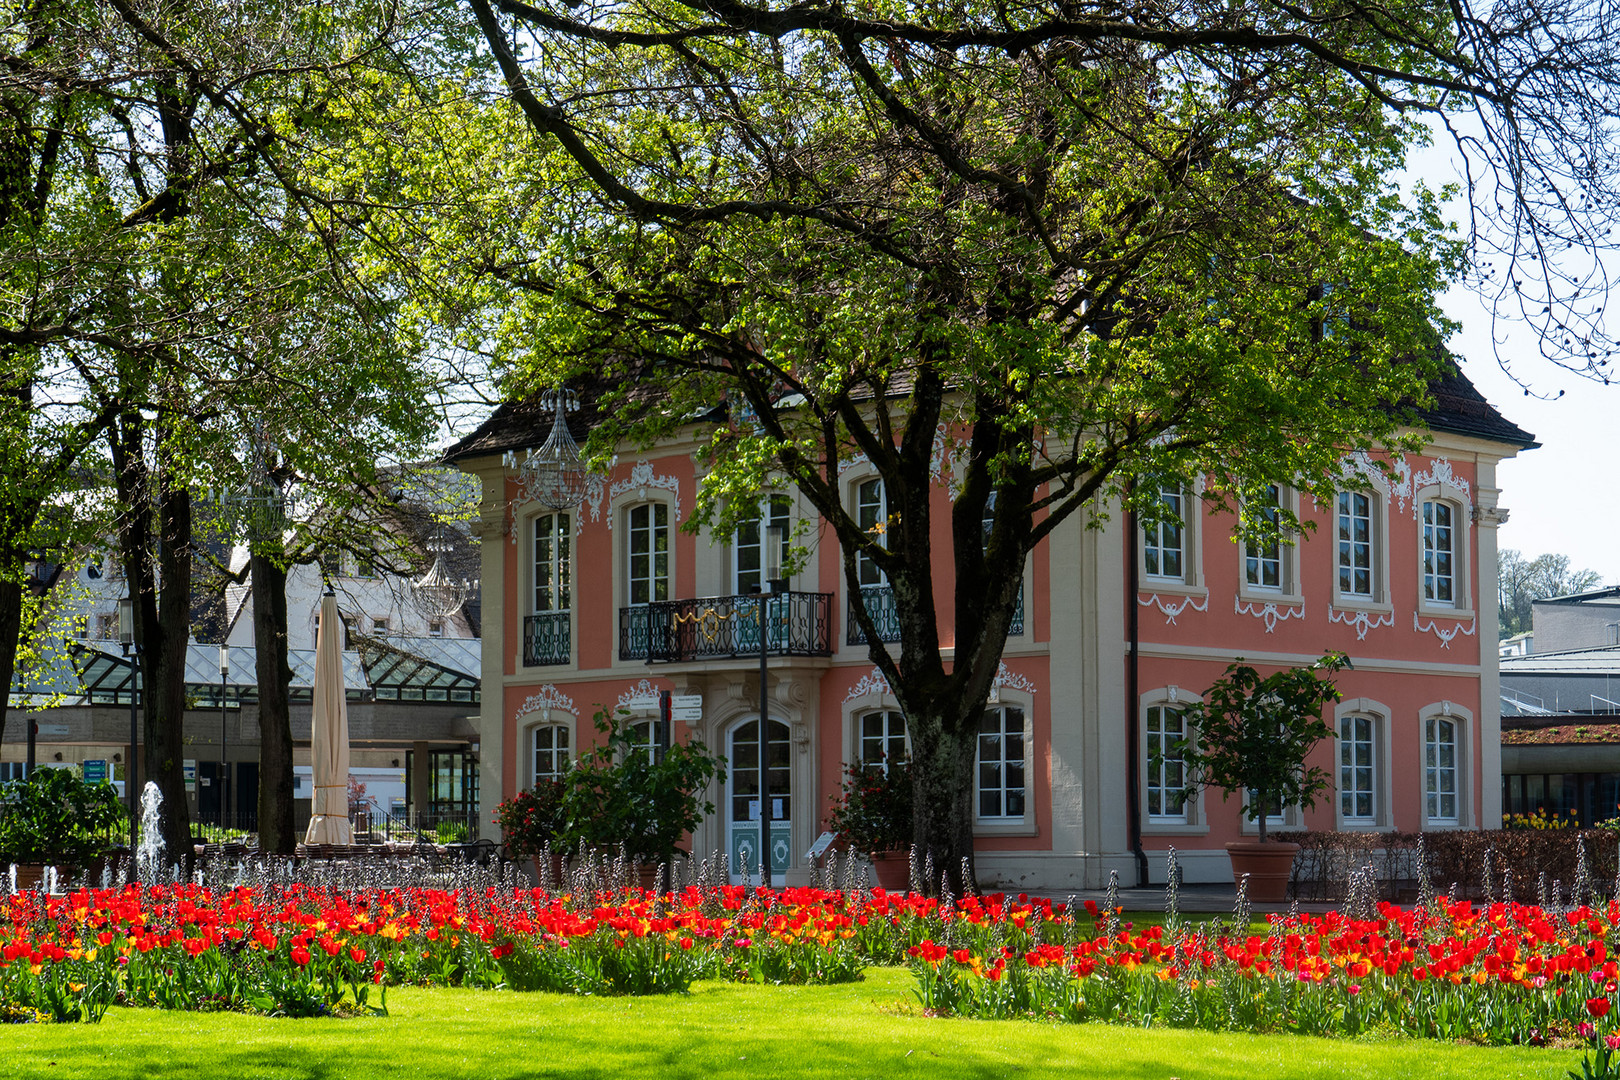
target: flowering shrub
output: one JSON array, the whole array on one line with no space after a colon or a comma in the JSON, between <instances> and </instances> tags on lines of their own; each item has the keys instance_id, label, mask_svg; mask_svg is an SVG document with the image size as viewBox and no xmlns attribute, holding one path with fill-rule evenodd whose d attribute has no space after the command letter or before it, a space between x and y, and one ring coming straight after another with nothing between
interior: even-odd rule
<instances>
[{"instance_id":1,"label":"flowering shrub","mask_svg":"<svg viewBox=\"0 0 1620 1080\"><path fill-rule=\"evenodd\" d=\"M509 850L522 857L536 857L549 844L556 847L567 823L563 811L564 786L562 780L542 778L530 789L518 793L498 806L493 817Z\"/></svg>"},{"instance_id":2,"label":"flowering shrub","mask_svg":"<svg viewBox=\"0 0 1620 1080\"><path fill-rule=\"evenodd\" d=\"M886 769L882 763L861 762L849 764L839 791L829 797L832 804L827 819L828 829L838 834L841 841L857 851L868 854L908 849L913 841L913 796L910 761L902 757L887 762Z\"/></svg>"}]
</instances>

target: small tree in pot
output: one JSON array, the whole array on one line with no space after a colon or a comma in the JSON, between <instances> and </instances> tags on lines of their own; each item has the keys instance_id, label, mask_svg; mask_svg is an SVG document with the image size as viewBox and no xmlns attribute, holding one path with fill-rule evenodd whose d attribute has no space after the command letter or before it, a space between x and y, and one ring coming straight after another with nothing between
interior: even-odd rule
<instances>
[{"instance_id":1,"label":"small tree in pot","mask_svg":"<svg viewBox=\"0 0 1620 1080\"><path fill-rule=\"evenodd\" d=\"M534 859L539 874L539 861L549 845L554 859L561 854L566 825L563 807L564 780L543 777L530 789L519 792L497 806L493 820L501 829L504 843L510 856L516 859ZM555 880L555 864L551 876Z\"/></svg>"},{"instance_id":2,"label":"small tree in pot","mask_svg":"<svg viewBox=\"0 0 1620 1080\"><path fill-rule=\"evenodd\" d=\"M831 805L826 824L848 846L869 857L876 869L880 885L887 889L905 889L909 881L909 848L913 838L913 783L910 762L903 756L884 763L858 762L849 765L839 791L829 797Z\"/></svg>"},{"instance_id":3,"label":"small tree in pot","mask_svg":"<svg viewBox=\"0 0 1620 1080\"><path fill-rule=\"evenodd\" d=\"M565 824L561 839L565 847L623 848L631 857L652 865L672 859L682 841L715 807L701 798L701 793L714 778L724 779L724 759L710 753L699 739L676 743L664 750L651 749L638 738L625 710L615 716L603 710L595 715L595 728L605 736L604 743L581 757L563 779L562 812Z\"/></svg>"},{"instance_id":4,"label":"small tree in pot","mask_svg":"<svg viewBox=\"0 0 1620 1080\"><path fill-rule=\"evenodd\" d=\"M1333 730L1321 716L1326 705L1341 700L1331 676L1351 666L1347 655L1330 652L1309 666L1284 669L1263 677L1239 658L1207 692L1204 701L1191 705L1182 713L1188 736L1176 744L1189 780L1184 795L1193 799L1201 788L1212 787L1241 799L1241 810L1258 826L1259 844L1227 844L1237 876L1252 857L1267 864L1249 871L1254 899L1283 899L1296 844L1267 844L1267 810L1276 805L1314 807L1316 798L1332 781L1326 769L1305 764L1310 751Z\"/></svg>"}]
</instances>

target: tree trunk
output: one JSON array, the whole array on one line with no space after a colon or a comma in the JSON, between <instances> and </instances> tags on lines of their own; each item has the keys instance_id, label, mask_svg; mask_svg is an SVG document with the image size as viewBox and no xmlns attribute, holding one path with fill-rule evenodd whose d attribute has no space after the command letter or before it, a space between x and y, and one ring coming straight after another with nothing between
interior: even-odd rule
<instances>
[{"instance_id":1,"label":"tree trunk","mask_svg":"<svg viewBox=\"0 0 1620 1080\"><path fill-rule=\"evenodd\" d=\"M286 571L272 554L261 550L261 541L255 541L251 561L251 583L253 603L260 742L258 816L260 851L283 854L293 854L298 839L295 833L293 806L293 753L290 720L289 690L292 673L288 661L286 584ZM279 547L279 538L262 542L264 547Z\"/></svg>"},{"instance_id":2,"label":"tree trunk","mask_svg":"<svg viewBox=\"0 0 1620 1080\"><path fill-rule=\"evenodd\" d=\"M936 715L907 715L911 725L914 832L917 866L926 879L912 885L933 896L947 888L957 896L977 890L973 847L976 729Z\"/></svg>"},{"instance_id":3,"label":"tree trunk","mask_svg":"<svg viewBox=\"0 0 1620 1080\"><path fill-rule=\"evenodd\" d=\"M15 661L20 637L23 600L23 586L17 582L0 579L0 743L4 743L6 713L9 706L9 695L15 668Z\"/></svg>"},{"instance_id":4,"label":"tree trunk","mask_svg":"<svg viewBox=\"0 0 1620 1080\"><path fill-rule=\"evenodd\" d=\"M161 593L155 598L155 625L150 627L142 652L145 699L146 778L157 783L164 797L162 832L169 862L188 869L193 853L191 823L183 766L185 754L186 670L191 615L192 513L189 490L169 483L170 472L164 472L157 505L160 540L156 556Z\"/></svg>"}]
</instances>

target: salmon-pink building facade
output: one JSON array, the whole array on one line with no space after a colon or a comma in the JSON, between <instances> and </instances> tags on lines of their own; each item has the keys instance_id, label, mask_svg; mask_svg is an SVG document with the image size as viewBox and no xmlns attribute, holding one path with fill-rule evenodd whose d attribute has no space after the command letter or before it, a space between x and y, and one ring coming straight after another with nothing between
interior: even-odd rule
<instances>
[{"instance_id":1,"label":"salmon-pink building facade","mask_svg":"<svg viewBox=\"0 0 1620 1080\"><path fill-rule=\"evenodd\" d=\"M1291 547L1234 543L1232 516L1204 512L1196 483L1163 486L1187 525L1141 527L1118 512L1096 527L1083 516L1064 523L1032 556L1024 574L1024 600L983 725L975 796L977 864L981 881L1024 889L1098 887L1116 869L1123 883L1163 879L1163 850L1174 845L1187 880L1231 880L1224 844L1254 830L1217 791L1184 803L1177 794L1178 707L1198 698L1236 657L1263 669L1307 663L1331 649L1351 655L1329 739L1313 755L1335 784L1314 809L1278 808L1273 827L1368 830L1470 828L1500 820L1496 583L1497 462L1535 444L1456 375L1440 386L1427 449L1395 463L1393 479L1366 460L1346 463L1368 479L1322 507L1279 484L1274 498L1313 525ZM673 738L700 738L732 763L708 796L716 808L692 837L693 850L757 862L759 647L757 530L727 537L682 531L703 475L695 439L623 456L574 509L558 512L532 501L504 455L543 443L550 419L534 401L504 406L448 456L482 481L484 668L481 745L483 820L510 794L562 769L596 738L591 719L599 709L627 709L653 739L661 690L685 701ZM847 615L851 601L831 530L811 528L812 558L766 610L773 868L790 883L808 879L810 850L846 764L904 746L904 718ZM884 514L881 480L855 462L840 478L851 511ZM798 495L786 490L761 507L768 521L815 518ZM881 612L887 597L880 581L862 591L868 609ZM950 647L948 590L940 604L942 646ZM942 462L936 499L948 506L951 477Z\"/></svg>"}]
</instances>

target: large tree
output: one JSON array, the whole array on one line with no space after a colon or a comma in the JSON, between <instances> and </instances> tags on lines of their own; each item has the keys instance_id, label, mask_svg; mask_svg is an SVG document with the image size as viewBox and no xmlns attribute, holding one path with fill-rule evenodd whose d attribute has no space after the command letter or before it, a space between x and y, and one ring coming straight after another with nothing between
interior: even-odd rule
<instances>
[{"instance_id":1,"label":"large tree","mask_svg":"<svg viewBox=\"0 0 1620 1080\"><path fill-rule=\"evenodd\" d=\"M519 192L518 214L487 224L486 276L509 286L494 340L515 393L589 372L609 388L596 446L662 437L723 399L732 407L705 446L712 465L693 521L726 530L774 482L797 484L840 544L849 595L860 598L863 561L886 577L901 633L893 649L861 604L853 613L907 718L915 758L916 844L971 885L974 734L997 669L1029 552L1066 520L1119 503L1158 513L1147 477L1205 475L1209 500L1239 507L1246 530L1275 530L1250 496L1279 480L1320 498L1344 483L1347 453L1408 448L1403 411L1447 365L1435 296L1481 242L1507 252L1493 272L1575 332L1548 345L1574 367L1601 372L1608 361L1591 285L1524 269L1560 244L1600 244L1616 203L1612 96L1620 86L1606 5L1572 2L1296 4L1273 0L1042 4L631 0L581 7L568 0L468 0L511 98L535 136L488 167ZM1462 150L1474 152L1478 230L1453 239L1429 190L1396 186L1409 151L1459 113ZM886 484L885 518L863 523L840 488L840 471L866 460ZM952 494L947 528L934 527L942 482ZM942 641L939 599L949 606L955 640Z\"/></svg>"},{"instance_id":2,"label":"large tree","mask_svg":"<svg viewBox=\"0 0 1620 1080\"><path fill-rule=\"evenodd\" d=\"M115 533L135 612L144 696L146 773L165 793L164 837L173 853L190 849L182 773L186 649L191 628L195 505L204 491L258 491L265 479L262 447L337 514L373 481L379 459L417 453L434 426L413 338L398 319L404 292L358 258L355 241L362 225L341 148L361 138L352 100L366 97L374 61L391 66L405 33L394 6L366 3L160 6L37 0L8 28L0 93L9 94L4 148L23 171L6 176L0 341L6 424L50 449L48 480L67 471L59 459L105 435L105 455L75 480L110 484L117 499L103 526ZM8 471L0 496L7 522L61 489ZM290 754L263 781L291 800ZM266 724L287 726L273 691ZM0 587L0 633L7 632L4 589ZM55 446L52 431L74 435Z\"/></svg>"}]
</instances>

